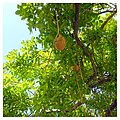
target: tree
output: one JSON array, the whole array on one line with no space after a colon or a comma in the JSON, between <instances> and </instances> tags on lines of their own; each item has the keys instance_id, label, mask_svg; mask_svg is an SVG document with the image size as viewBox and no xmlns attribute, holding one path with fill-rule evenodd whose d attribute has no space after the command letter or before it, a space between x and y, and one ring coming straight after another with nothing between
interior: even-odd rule
<instances>
[{"instance_id":1,"label":"tree","mask_svg":"<svg viewBox=\"0 0 120 120\"><path fill-rule=\"evenodd\" d=\"M31 40L27 40L22 42L22 48L18 50L14 50L8 53L6 57L7 62L3 65L3 80L4 84L3 89L3 116L80 116L117 116L117 22L114 16L116 15L117 11L117 5L112 3L97 3L61 4L55 4L47 3L49 4L37 3L24 3L17 5L18 11L17 9L16 14L20 16L22 20L26 20L29 31L32 32L33 29L41 31L39 37L32 37ZM61 49L56 49L56 43L58 39L65 40L64 47L60 50ZM61 46L61 42L57 44ZM42 48L38 47L42 44Z\"/></svg>"}]
</instances>

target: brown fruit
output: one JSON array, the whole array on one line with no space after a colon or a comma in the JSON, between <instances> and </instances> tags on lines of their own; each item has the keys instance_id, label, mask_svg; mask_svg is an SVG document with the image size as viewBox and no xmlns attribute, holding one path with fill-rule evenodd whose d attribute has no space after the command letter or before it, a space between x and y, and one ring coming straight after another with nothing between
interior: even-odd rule
<instances>
[{"instance_id":1,"label":"brown fruit","mask_svg":"<svg viewBox=\"0 0 120 120\"><path fill-rule=\"evenodd\" d=\"M66 45L66 41L64 37L60 34L58 34L54 41L55 48L58 50L63 50L64 49Z\"/></svg>"},{"instance_id":2,"label":"brown fruit","mask_svg":"<svg viewBox=\"0 0 120 120\"><path fill-rule=\"evenodd\" d=\"M80 69L78 65L76 63L73 68L75 72L78 72Z\"/></svg>"}]
</instances>

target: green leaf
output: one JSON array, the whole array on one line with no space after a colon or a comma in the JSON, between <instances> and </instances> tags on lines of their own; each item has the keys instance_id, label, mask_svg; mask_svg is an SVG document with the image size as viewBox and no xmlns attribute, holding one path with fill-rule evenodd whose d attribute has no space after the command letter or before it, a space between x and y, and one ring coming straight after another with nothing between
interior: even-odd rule
<instances>
[{"instance_id":1,"label":"green leaf","mask_svg":"<svg viewBox=\"0 0 120 120\"><path fill-rule=\"evenodd\" d=\"M17 15L19 15L20 14L20 10L18 10L14 13Z\"/></svg>"}]
</instances>

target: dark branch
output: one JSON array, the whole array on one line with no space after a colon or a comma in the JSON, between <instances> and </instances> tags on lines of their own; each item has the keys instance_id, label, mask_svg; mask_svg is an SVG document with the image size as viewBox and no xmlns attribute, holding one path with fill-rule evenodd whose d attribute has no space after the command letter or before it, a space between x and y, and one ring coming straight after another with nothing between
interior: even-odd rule
<instances>
[{"instance_id":1,"label":"dark branch","mask_svg":"<svg viewBox=\"0 0 120 120\"><path fill-rule=\"evenodd\" d=\"M101 26L101 29L105 28L104 27L107 23L117 12L116 10L115 12L114 12L105 20Z\"/></svg>"},{"instance_id":2,"label":"dark branch","mask_svg":"<svg viewBox=\"0 0 120 120\"><path fill-rule=\"evenodd\" d=\"M108 117L110 116L111 111L115 110L113 109L117 107L117 100L116 98L113 102L105 112L105 116Z\"/></svg>"},{"instance_id":3,"label":"dark branch","mask_svg":"<svg viewBox=\"0 0 120 120\"><path fill-rule=\"evenodd\" d=\"M75 13L75 21L73 26L74 32L74 37L77 43L85 52L85 54L86 52L88 56L91 56L91 54L87 49L83 43L79 40L78 35L78 27L79 13L79 4L75 4L75 9L76 7L75 11L76 15Z\"/></svg>"},{"instance_id":4,"label":"dark branch","mask_svg":"<svg viewBox=\"0 0 120 120\"><path fill-rule=\"evenodd\" d=\"M92 76L90 76L90 78L88 79L88 83L89 82L96 77L97 73L97 71L96 66L92 57L92 55L81 41L78 37L78 28L79 14L79 8L80 8L79 4L75 4L75 21L73 26L74 32L74 37L77 43L83 50L88 56L92 65L94 72Z\"/></svg>"},{"instance_id":5,"label":"dark branch","mask_svg":"<svg viewBox=\"0 0 120 120\"><path fill-rule=\"evenodd\" d=\"M115 2L115 4L111 3L106 3L106 6L107 4L110 8L117 9L117 6ZM114 6L114 7L113 8L113 6Z\"/></svg>"},{"instance_id":6,"label":"dark branch","mask_svg":"<svg viewBox=\"0 0 120 120\"><path fill-rule=\"evenodd\" d=\"M102 13L113 12L111 13L116 12L118 11L106 10L107 11L103 11L96 14L104 14Z\"/></svg>"},{"instance_id":7,"label":"dark branch","mask_svg":"<svg viewBox=\"0 0 120 120\"><path fill-rule=\"evenodd\" d=\"M80 8L78 3L76 3L75 6L75 19L74 28L74 32L75 38L77 36L78 32L78 27L79 15L79 8Z\"/></svg>"},{"instance_id":8,"label":"dark branch","mask_svg":"<svg viewBox=\"0 0 120 120\"><path fill-rule=\"evenodd\" d=\"M82 105L82 102L80 101L75 104L74 105L71 110L64 110L64 112L70 112L76 109L81 105Z\"/></svg>"},{"instance_id":9,"label":"dark branch","mask_svg":"<svg viewBox=\"0 0 120 120\"><path fill-rule=\"evenodd\" d=\"M109 77L103 76L102 79L97 80L94 84L90 85L87 85L92 88L105 83L105 82L109 82L111 79L109 75Z\"/></svg>"},{"instance_id":10,"label":"dark branch","mask_svg":"<svg viewBox=\"0 0 120 120\"><path fill-rule=\"evenodd\" d=\"M82 102L80 101L78 102L72 107L72 111L76 109L81 105L82 105Z\"/></svg>"}]
</instances>

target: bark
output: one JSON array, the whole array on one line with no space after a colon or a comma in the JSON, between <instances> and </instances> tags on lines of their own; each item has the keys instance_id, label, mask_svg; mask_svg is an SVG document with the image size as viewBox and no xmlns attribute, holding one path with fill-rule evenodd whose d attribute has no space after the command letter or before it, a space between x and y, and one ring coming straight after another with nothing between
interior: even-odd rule
<instances>
[{"instance_id":1,"label":"bark","mask_svg":"<svg viewBox=\"0 0 120 120\"><path fill-rule=\"evenodd\" d=\"M83 50L88 56L90 60L91 64L93 68L94 73L92 74L94 75L90 76L87 82L88 83L97 76L97 69L94 61L92 55L93 54L89 51L88 50L78 37L78 33L79 19L79 9L80 7L78 3L76 3L75 6L75 20L73 24L74 33L74 37L79 47L80 46Z\"/></svg>"}]
</instances>

